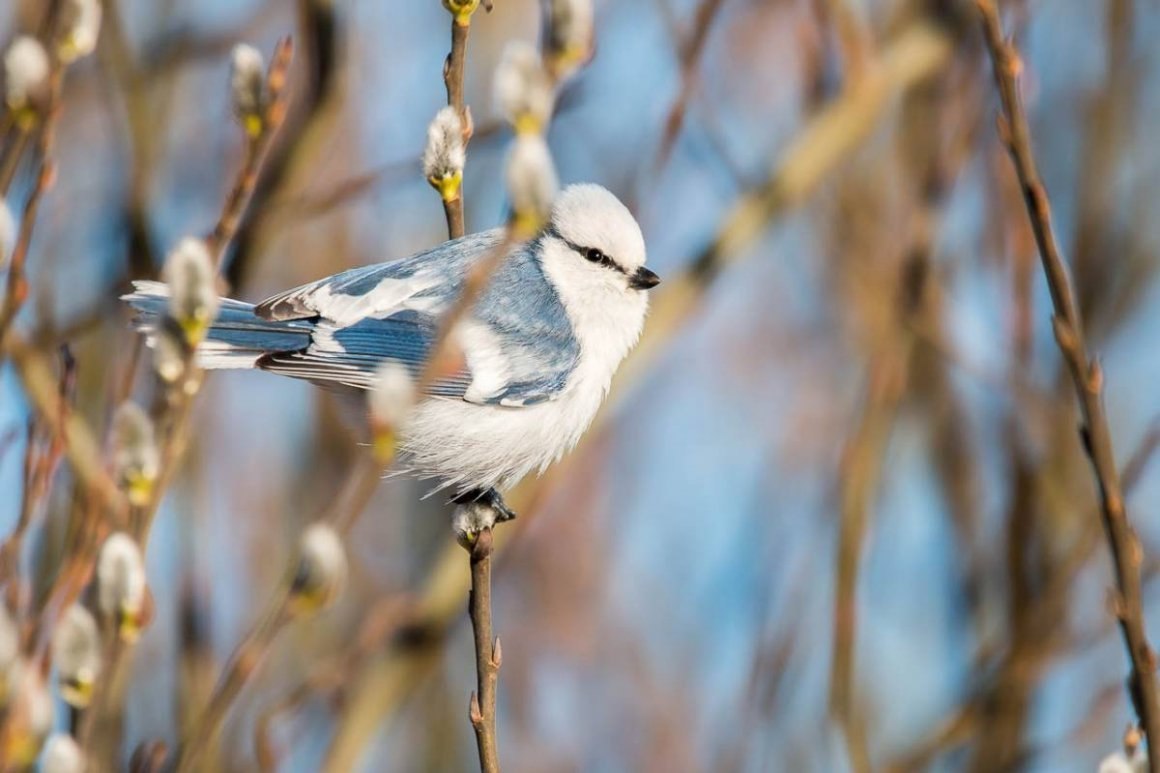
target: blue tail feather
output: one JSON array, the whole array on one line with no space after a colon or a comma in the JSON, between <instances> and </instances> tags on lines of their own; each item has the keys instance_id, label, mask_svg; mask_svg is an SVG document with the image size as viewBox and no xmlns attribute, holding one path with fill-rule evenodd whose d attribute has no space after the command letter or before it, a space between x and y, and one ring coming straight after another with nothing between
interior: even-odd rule
<instances>
[{"instance_id":1,"label":"blue tail feather","mask_svg":"<svg viewBox=\"0 0 1160 773\"><path fill-rule=\"evenodd\" d=\"M309 346L314 325L310 320L274 321L262 319L254 314L254 305L231 299L222 299L218 315L198 349L198 365L210 369L251 368L262 355L299 351ZM134 291L122 297L135 311L134 327L146 335L152 347L160 319L168 312L168 287L163 283L151 281L134 281Z\"/></svg>"}]
</instances>

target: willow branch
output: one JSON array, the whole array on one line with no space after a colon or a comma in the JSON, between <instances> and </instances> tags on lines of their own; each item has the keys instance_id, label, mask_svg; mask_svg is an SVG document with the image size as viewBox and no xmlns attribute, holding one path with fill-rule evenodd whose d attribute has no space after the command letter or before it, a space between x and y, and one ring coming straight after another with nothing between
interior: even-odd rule
<instances>
[{"instance_id":1,"label":"willow branch","mask_svg":"<svg viewBox=\"0 0 1160 773\"><path fill-rule=\"evenodd\" d=\"M40 158L40 169L23 211L17 239L9 264L4 296L0 308L0 341L4 340L5 335L28 296L29 290L25 268L41 199L55 183L56 169L52 156L55 129L59 116L64 73L63 65L57 63L50 76L50 94L44 120L37 143L37 152Z\"/></svg>"},{"instance_id":2,"label":"willow branch","mask_svg":"<svg viewBox=\"0 0 1160 773\"><path fill-rule=\"evenodd\" d=\"M278 594L279 601L257 625L235 651L225 671L214 690L207 707L196 721L190 734L179 746L176 768L178 772L193 770L205 752L211 748L229 709L268 652L277 635L291 618L290 597L293 580L292 574L284 583L284 592Z\"/></svg>"},{"instance_id":3,"label":"willow branch","mask_svg":"<svg viewBox=\"0 0 1160 773\"><path fill-rule=\"evenodd\" d=\"M1147 641L1143 612L1140 573L1143 551L1129 523L1114 455L1112 439L1103 403L1103 371L1089 353L1071 277L1053 231L1050 203L1033 157L1029 127L1018 89L1019 60L1015 49L1004 39L998 12L992 0L976 0L1005 120L1002 133L1018 177L1053 303L1053 326L1058 346L1071 375L1083 421L1082 439L1098 485L1102 519L1113 560L1118 596L1114 607L1131 663L1129 682L1135 709L1148 738L1149 769L1154 773L1160 772L1160 755L1156 751L1160 738L1160 706L1155 679L1156 658Z\"/></svg>"},{"instance_id":4,"label":"willow branch","mask_svg":"<svg viewBox=\"0 0 1160 773\"><path fill-rule=\"evenodd\" d=\"M498 773L499 767L496 731L496 693L499 669L502 661L502 651L499 639L493 637L491 602L491 580L492 534L491 529L484 529L470 548L471 586L469 597L469 613L474 635L478 689L478 693L473 693L470 700L469 715L476 737L481 770L485 773Z\"/></svg>"},{"instance_id":5,"label":"willow branch","mask_svg":"<svg viewBox=\"0 0 1160 773\"><path fill-rule=\"evenodd\" d=\"M451 49L445 62L443 74L447 93L447 103L458 113L463 129L465 147L471 135L470 115L466 107L464 97L464 76L465 60L470 23L470 16L462 21L453 15L451 25ZM455 239L465 235L465 223L462 192L450 200L445 198L443 202L450 238Z\"/></svg>"},{"instance_id":6,"label":"willow branch","mask_svg":"<svg viewBox=\"0 0 1160 773\"><path fill-rule=\"evenodd\" d=\"M288 105L287 79L293 52L293 45L290 38L284 38L279 41L273 56L267 78L270 101L263 117L263 130L247 142L244 164L236 182L228 195L217 223L207 242L216 265L220 265L226 249L235 237L258 183L263 164L279 128L285 121Z\"/></svg>"},{"instance_id":7,"label":"willow branch","mask_svg":"<svg viewBox=\"0 0 1160 773\"><path fill-rule=\"evenodd\" d=\"M24 391L38 415L53 436L64 437L64 453L82 487L108 514L113 525L123 525L128 513L128 503L104 466L99 443L85 420L75 412L68 410L60 393L59 382L43 355L29 347L12 332L4 342L4 353L11 358L22 383Z\"/></svg>"}]
</instances>

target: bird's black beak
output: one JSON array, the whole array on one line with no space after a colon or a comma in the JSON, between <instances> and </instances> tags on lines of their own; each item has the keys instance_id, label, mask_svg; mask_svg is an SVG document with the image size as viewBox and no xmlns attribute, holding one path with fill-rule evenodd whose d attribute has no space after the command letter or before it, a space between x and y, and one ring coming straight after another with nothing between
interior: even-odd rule
<instances>
[{"instance_id":1,"label":"bird's black beak","mask_svg":"<svg viewBox=\"0 0 1160 773\"><path fill-rule=\"evenodd\" d=\"M629 280L629 286L634 289L643 290L647 290L652 288L659 284L661 280L657 274L642 266L633 273Z\"/></svg>"}]
</instances>

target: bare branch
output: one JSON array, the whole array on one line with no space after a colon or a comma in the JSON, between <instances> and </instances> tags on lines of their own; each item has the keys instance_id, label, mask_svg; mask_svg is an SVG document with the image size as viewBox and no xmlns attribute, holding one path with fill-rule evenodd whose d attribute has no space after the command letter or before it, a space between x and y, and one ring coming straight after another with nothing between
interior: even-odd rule
<instances>
[{"instance_id":1,"label":"bare branch","mask_svg":"<svg viewBox=\"0 0 1160 773\"><path fill-rule=\"evenodd\" d=\"M1003 110L1002 137L1010 153L1021 187L1054 307L1053 323L1056 341L1071 374L1083 420L1082 439L1099 487L1102 517L1113 560L1119 597L1114 605L1132 665L1129 680L1134 706L1149 740L1149 768L1155 773L1160 770L1160 755L1154 751L1160 739L1160 706L1155 679L1156 658L1148 643L1143 616L1140 573L1143 552L1128 520L1108 422L1103 405L1103 373L1099 363L1090 356L1069 270L1055 238L1049 200L1034 159L1027 119L1021 102L1017 80L1021 66L1015 48L1005 40L994 0L976 0Z\"/></svg>"}]
</instances>

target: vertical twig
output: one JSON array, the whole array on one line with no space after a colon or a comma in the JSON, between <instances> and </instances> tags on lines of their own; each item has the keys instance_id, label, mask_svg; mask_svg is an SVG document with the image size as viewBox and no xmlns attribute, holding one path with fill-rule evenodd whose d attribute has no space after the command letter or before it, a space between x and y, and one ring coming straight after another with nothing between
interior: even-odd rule
<instances>
[{"instance_id":1,"label":"vertical twig","mask_svg":"<svg viewBox=\"0 0 1160 773\"><path fill-rule=\"evenodd\" d=\"M472 134L471 118L464 101L464 67L471 16L461 19L453 14L451 25L451 49L445 61L443 75L446 88L448 105L454 108L459 115L463 129L465 147ZM461 186L460 193L450 200L445 198L443 202L448 225L449 238L454 239L461 237L465 234L465 221Z\"/></svg>"},{"instance_id":2,"label":"vertical twig","mask_svg":"<svg viewBox=\"0 0 1160 773\"><path fill-rule=\"evenodd\" d=\"M290 37L280 39L273 56L266 81L271 99L263 117L263 128L256 136L247 140L245 159L241 172L227 198L217 224L206 242L216 264L220 267L226 249L234 238L257 186L260 172L273 140L286 117L288 106L287 79L293 52L293 45Z\"/></svg>"},{"instance_id":3,"label":"vertical twig","mask_svg":"<svg viewBox=\"0 0 1160 773\"><path fill-rule=\"evenodd\" d=\"M1005 40L994 0L976 0L1005 120L999 125L1018 177L1054 307L1053 326L1057 344L1071 374L1083 420L1082 439L1099 487L1102 518L1114 565L1118 593L1114 607L1132 665L1129 682L1133 702L1148 739L1149 769L1154 773L1160 772L1160 756L1154 751L1160 740L1160 702L1154 677L1156 658L1147 641L1143 615L1140 574L1142 550L1128 520L1108 423L1103 404L1103 372L1098 362L1090 357L1070 274L1054 235L1048 196L1038 173L1031 146L1030 132L1018 89L1019 59L1014 47Z\"/></svg>"},{"instance_id":4,"label":"vertical twig","mask_svg":"<svg viewBox=\"0 0 1160 773\"><path fill-rule=\"evenodd\" d=\"M176 767L178 773L195 769L201 757L212 745L230 707L266 655L277 635L292 616L290 605L293 576L285 582L285 592L277 594L277 601L265 616L235 650L227 667L214 690L208 705L196 721L190 734L179 746Z\"/></svg>"},{"instance_id":5,"label":"vertical twig","mask_svg":"<svg viewBox=\"0 0 1160 773\"><path fill-rule=\"evenodd\" d=\"M40 159L40 167L35 184L26 203L21 220L19 232L8 267L8 274L4 296L0 305L0 343L27 298L29 290L25 268L41 199L55 183L56 169L52 156L55 129L59 114L64 72L63 65L57 63L50 75L49 98L38 140L36 149ZM19 149L15 155L19 157Z\"/></svg>"},{"instance_id":6,"label":"vertical twig","mask_svg":"<svg viewBox=\"0 0 1160 773\"><path fill-rule=\"evenodd\" d=\"M501 653L498 639L492 640L491 577L492 534L490 529L484 529L469 548L472 585L469 597L469 614L474 634L478 689L470 698L469 716L476 736L481 771L495 773L499 768L496 734L496 690ZM420 393L444 371L451 331L472 307L514 242L510 227L500 244L487 256L475 264L466 276L464 286L456 302L443 316L417 389ZM451 49L445 62L443 71L448 103L458 113L463 130L463 140L465 147L472 134L471 117L464 100L464 67L471 14L451 14ZM456 239L466 234L461 183L456 196L442 198L450 239Z\"/></svg>"},{"instance_id":7,"label":"vertical twig","mask_svg":"<svg viewBox=\"0 0 1160 773\"><path fill-rule=\"evenodd\" d=\"M478 691L470 696L469 715L476 737L481 770L485 773L499 772L498 749L496 734L496 691L499 671L502 661L502 651L499 639L493 637L491 602L491 560L493 543L491 529L484 529L470 547L471 587L469 598L469 614L474 634Z\"/></svg>"}]
</instances>

